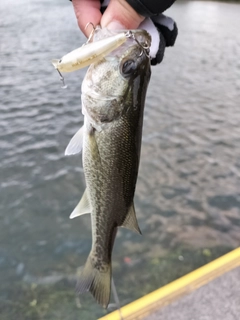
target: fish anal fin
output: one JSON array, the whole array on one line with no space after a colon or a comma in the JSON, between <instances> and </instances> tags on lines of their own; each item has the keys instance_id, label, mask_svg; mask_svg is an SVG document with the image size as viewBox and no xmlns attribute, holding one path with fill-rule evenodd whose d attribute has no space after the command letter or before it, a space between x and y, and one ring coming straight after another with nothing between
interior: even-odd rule
<instances>
[{"instance_id":1,"label":"fish anal fin","mask_svg":"<svg viewBox=\"0 0 240 320\"><path fill-rule=\"evenodd\" d=\"M128 228L129 229L139 234L142 234L140 228L139 228L137 220L135 210L133 202L129 209L128 213L122 225L122 227Z\"/></svg>"},{"instance_id":2,"label":"fish anal fin","mask_svg":"<svg viewBox=\"0 0 240 320\"><path fill-rule=\"evenodd\" d=\"M88 199L87 192L87 188L84 192L82 197L78 204L71 214L70 217L70 219L72 219L78 216L85 215L83 214L91 213L91 207L90 203Z\"/></svg>"},{"instance_id":3,"label":"fish anal fin","mask_svg":"<svg viewBox=\"0 0 240 320\"><path fill-rule=\"evenodd\" d=\"M76 288L77 293L81 294L85 292L90 291L93 296L99 304L106 308L107 308L109 303L111 290L111 264L107 264L103 262L103 264L97 267L94 265L94 261L91 257L91 252L78 280Z\"/></svg>"},{"instance_id":4,"label":"fish anal fin","mask_svg":"<svg viewBox=\"0 0 240 320\"><path fill-rule=\"evenodd\" d=\"M76 133L72 138L69 143L65 151L65 155L71 155L79 153L82 151L83 142L84 126L82 126Z\"/></svg>"}]
</instances>

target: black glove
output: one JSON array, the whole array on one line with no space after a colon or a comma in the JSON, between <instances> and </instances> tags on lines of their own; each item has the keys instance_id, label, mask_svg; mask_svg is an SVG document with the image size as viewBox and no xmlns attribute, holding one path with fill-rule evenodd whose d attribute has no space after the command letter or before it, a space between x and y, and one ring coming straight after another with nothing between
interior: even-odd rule
<instances>
[{"instance_id":1,"label":"black glove","mask_svg":"<svg viewBox=\"0 0 240 320\"><path fill-rule=\"evenodd\" d=\"M174 20L162 14L158 14L160 15L150 17L159 33L160 42L159 43L159 48L157 52L155 57L152 57L151 62L152 65L155 65L161 63L163 59L165 50L165 47L173 46L175 43L178 33L178 29L176 24Z\"/></svg>"}]
</instances>

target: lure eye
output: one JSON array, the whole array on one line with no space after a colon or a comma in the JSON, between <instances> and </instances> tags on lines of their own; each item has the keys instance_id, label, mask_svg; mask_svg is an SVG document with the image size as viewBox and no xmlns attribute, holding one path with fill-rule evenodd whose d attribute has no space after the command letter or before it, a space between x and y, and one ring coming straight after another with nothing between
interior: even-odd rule
<instances>
[{"instance_id":1,"label":"lure eye","mask_svg":"<svg viewBox=\"0 0 240 320\"><path fill-rule=\"evenodd\" d=\"M136 64L134 60L128 60L124 62L122 66L122 74L125 76L131 75L136 69Z\"/></svg>"}]
</instances>

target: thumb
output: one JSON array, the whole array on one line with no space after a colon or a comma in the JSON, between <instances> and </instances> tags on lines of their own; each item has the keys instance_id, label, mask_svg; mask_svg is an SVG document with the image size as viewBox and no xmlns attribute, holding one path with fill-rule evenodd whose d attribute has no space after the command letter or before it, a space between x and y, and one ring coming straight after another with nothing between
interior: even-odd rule
<instances>
[{"instance_id":1,"label":"thumb","mask_svg":"<svg viewBox=\"0 0 240 320\"><path fill-rule=\"evenodd\" d=\"M126 0L111 0L101 19L101 25L103 28L106 27L110 29L136 29L144 19L144 17L140 15L128 4Z\"/></svg>"}]
</instances>

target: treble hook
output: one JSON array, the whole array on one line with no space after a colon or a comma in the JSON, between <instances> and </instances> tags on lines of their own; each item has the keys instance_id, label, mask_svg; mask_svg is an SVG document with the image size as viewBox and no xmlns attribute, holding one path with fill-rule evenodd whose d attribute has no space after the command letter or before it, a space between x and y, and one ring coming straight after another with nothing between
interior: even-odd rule
<instances>
[{"instance_id":1,"label":"treble hook","mask_svg":"<svg viewBox=\"0 0 240 320\"><path fill-rule=\"evenodd\" d=\"M125 37L131 38L139 45L142 50L141 51L139 55L140 58L144 52L148 58L149 56L150 58L149 54L149 49L150 49L149 45L145 42L143 46L137 39L134 34L131 30L128 30L125 35L127 36Z\"/></svg>"},{"instance_id":2,"label":"treble hook","mask_svg":"<svg viewBox=\"0 0 240 320\"><path fill-rule=\"evenodd\" d=\"M56 69L58 72L60 76L60 81L62 82L63 86L60 88L65 89L67 88L67 85L65 83L64 78L58 69Z\"/></svg>"},{"instance_id":3,"label":"treble hook","mask_svg":"<svg viewBox=\"0 0 240 320\"><path fill-rule=\"evenodd\" d=\"M92 22L88 22L86 26L85 25L85 30L87 30L88 26L91 25L93 29L92 30L88 38L88 39L84 45L88 44L92 39L95 31L96 29L93 23Z\"/></svg>"}]
</instances>

